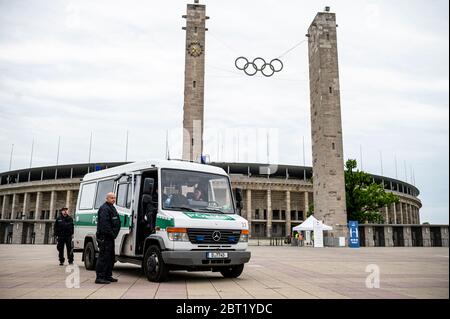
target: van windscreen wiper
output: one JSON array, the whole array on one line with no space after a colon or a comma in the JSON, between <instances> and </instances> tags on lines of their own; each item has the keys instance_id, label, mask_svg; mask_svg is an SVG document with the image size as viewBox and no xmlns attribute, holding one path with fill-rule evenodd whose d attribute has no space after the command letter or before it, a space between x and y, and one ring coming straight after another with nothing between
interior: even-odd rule
<instances>
[{"instance_id":1,"label":"van windscreen wiper","mask_svg":"<svg viewBox=\"0 0 450 319\"><path fill-rule=\"evenodd\" d=\"M186 210L191 212L195 212L197 210L192 209L191 207L185 206L171 206L166 208L167 209L182 210Z\"/></svg>"},{"instance_id":2,"label":"van windscreen wiper","mask_svg":"<svg viewBox=\"0 0 450 319\"><path fill-rule=\"evenodd\" d=\"M205 208L206 209L202 209L199 211L206 212L212 212L224 214L226 213L224 212L219 209Z\"/></svg>"}]
</instances>

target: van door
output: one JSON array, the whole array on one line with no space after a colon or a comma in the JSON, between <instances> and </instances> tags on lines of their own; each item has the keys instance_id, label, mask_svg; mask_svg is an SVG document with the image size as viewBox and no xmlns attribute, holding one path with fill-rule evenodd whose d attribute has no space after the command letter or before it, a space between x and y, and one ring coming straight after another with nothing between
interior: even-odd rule
<instances>
[{"instance_id":1,"label":"van door","mask_svg":"<svg viewBox=\"0 0 450 319\"><path fill-rule=\"evenodd\" d=\"M130 174L122 177L117 181L115 189L116 197L116 205L115 205L120 217L121 227L119 234L116 239L115 244L115 254L120 255L133 256L133 239L131 234L132 228L132 206L134 190L134 175Z\"/></svg>"}]
</instances>

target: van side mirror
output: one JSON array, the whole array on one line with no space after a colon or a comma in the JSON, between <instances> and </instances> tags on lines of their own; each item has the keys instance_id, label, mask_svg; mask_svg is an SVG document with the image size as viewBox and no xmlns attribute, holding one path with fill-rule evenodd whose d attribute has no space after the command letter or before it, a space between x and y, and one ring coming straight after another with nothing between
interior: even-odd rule
<instances>
[{"instance_id":1,"label":"van side mirror","mask_svg":"<svg viewBox=\"0 0 450 319\"><path fill-rule=\"evenodd\" d=\"M243 192L241 188L236 188L235 191L236 207L239 215L241 214L241 210L243 207L243 202L242 204L243 198Z\"/></svg>"},{"instance_id":2,"label":"van side mirror","mask_svg":"<svg viewBox=\"0 0 450 319\"><path fill-rule=\"evenodd\" d=\"M144 184L142 193L145 194L151 195L153 194L154 184L154 179L152 178L145 178L144 180Z\"/></svg>"},{"instance_id":3,"label":"van side mirror","mask_svg":"<svg viewBox=\"0 0 450 319\"><path fill-rule=\"evenodd\" d=\"M241 188L237 188L235 189L235 193L236 201L238 202L242 202L243 198L243 192Z\"/></svg>"}]
</instances>

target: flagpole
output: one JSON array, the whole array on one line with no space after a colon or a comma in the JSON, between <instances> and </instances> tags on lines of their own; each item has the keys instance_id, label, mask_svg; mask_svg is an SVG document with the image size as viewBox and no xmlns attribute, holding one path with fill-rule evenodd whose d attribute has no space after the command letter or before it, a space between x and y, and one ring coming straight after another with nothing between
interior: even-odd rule
<instances>
[{"instance_id":1,"label":"flagpole","mask_svg":"<svg viewBox=\"0 0 450 319\"><path fill-rule=\"evenodd\" d=\"M381 172L381 176L383 176L383 168L382 155L382 151L378 152L380 153L380 162Z\"/></svg>"},{"instance_id":2,"label":"flagpole","mask_svg":"<svg viewBox=\"0 0 450 319\"><path fill-rule=\"evenodd\" d=\"M14 144L12 144L11 149L10 158L9 167L9 171L11 171L12 164L13 152L14 148Z\"/></svg>"},{"instance_id":3,"label":"flagpole","mask_svg":"<svg viewBox=\"0 0 450 319\"><path fill-rule=\"evenodd\" d=\"M59 136L58 139L57 153L56 164L57 166L59 163L60 147L60 142L61 136Z\"/></svg>"},{"instance_id":4,"label":"flagpole","mask_svg":"<svg viewBox=\"0 0 450 319\"><path fill-rule=\"evenodd\" d=\"M32 167L32 163L34 148L34 137L32 141L31 151L30 158L30 162L29 166L30 168Z\"/></svg>"},{"instance_id":5,"label":"flagpole","mask_svg":"<svg viewBox=\"0 0 450 319\"><path fill-rule=\"evenodd\" d=\"M304 136L302 136L302 144L303 160L303 168L304 166L303 173L304 173L303 176L304 181L306 181L306 164L305 149L305 145Z\"/></svg>"},{"instance_id":6,"label":"flagpole","mask_svg":"<svg viewBox=\"0 0 450 319\"><path fill-rule=\"evenodd\" d=\"M169 160L170 158L169 142L169 133L167 129L166 132L166 159Z\"/></svg>"},{"instance_id":7,"label":"flagpole","mask_svg":"<svg viewBox=\"0 0 450 319\"><path fill-rule=\"evenodd\" d=\"M219 162L219 150L220 146L219 141L220 140L219 135L219 129L217 132L217 155L216 153L217 162Z\"/></svg>"},{"instance_id":8,"label":"flagpole","mask_svg":"<svg viewBox=\"0 0 450 319\"><path fill-rule=\"evenodd\" d=\"M88 164L92 163L91 162L91 158L92 144L92 139L93 133L91 132L90 136L89 151Z\"/></svg>"},{"instance_id":9,"label":"flagpole","mask_svg":"<svg viewBox=\"0 0 450 319\"><path fill-rule=\"evenodd\" d=\"M127 130L126 133L126 138L125 153L125 162L129 161L128 160L128 146L129 134L129 130Z\"/></svg>"},{"instance_id":10,"label":"flagpole","mask_svg":"<svg viewBox=\"0 0 450 319\"><path fill-rule=\"evenodd\" d=\"M405 182L408 182L407 170L406 161L404 161L404 165L405 177Z\"/></svg>"},{"instance_id":11,"label":"flagpole","mask_svg":"<svg viewBox=\"0 0 450 319\"><path fill-rule=\"evenodd\" d=\"M362 150L362 146L360 143L360 163L361 171L363 171L363 161Z\"/></svg>"},{"instance_id":12,"label":"flagpole","mask_svg":"<svg viewBox=\"0 0 450 319\"><path fill-rule=\"evenodd\" d=\"M396 156L394 153L395 168L395 178L398 179L398 175L397 160Z\"/></svg>"}]
</instances>

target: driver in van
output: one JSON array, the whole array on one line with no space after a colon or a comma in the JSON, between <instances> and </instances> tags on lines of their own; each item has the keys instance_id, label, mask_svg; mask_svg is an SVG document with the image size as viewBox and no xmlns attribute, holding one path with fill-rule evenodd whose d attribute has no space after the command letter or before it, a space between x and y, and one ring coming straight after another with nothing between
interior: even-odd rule
<instances>
[{"instance_id":1,"label":"driver in van","mask_svg":"<svg viewBox=\"0 0 450 319\"><path fill-rule=\"evenodd\" d=\"M202 190L201 192L200 188L195 188L194 193L193 200L198 201L203 201Z\"/></svg>"}]
</instances>

